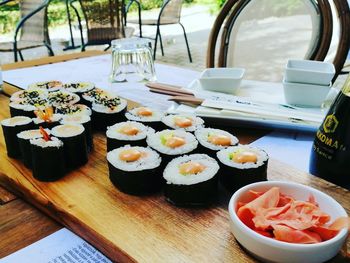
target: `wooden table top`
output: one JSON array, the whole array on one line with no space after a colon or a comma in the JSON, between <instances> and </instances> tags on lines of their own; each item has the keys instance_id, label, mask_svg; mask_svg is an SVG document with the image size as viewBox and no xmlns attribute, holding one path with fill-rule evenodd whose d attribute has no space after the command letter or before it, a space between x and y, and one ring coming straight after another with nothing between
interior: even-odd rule
<instances>
[{"instance_id":1,"label":"wooden table top","mask_svg":"<svg viewBox=\"0 0 350 263\"><path fill-rule=\"evenodd\" d=\"M16 251L54 232L63 227L19 198L13 195L0 187L0 234L2 238L0 240L0 258ZM271 179L282 177L293 180L302 183L318 188L331 195L341 203L348 212L350 211L350 192L340 187L335 186L318 178L310 179L311 177L299 172L295 173L293 169L289 172L283 169L284 165L274 161L271 168L275 172ZM67 55L59 57L39 59L34 61L22 62L5 66L4 69L10 69L37 65L77 58L81 56L96 55L102 53L88 52L87 53ZM252 131L241 129L237 135L242 143L248 143L264 135L267 131ZM2 119L9 116L8 106L8 96L0 95L0 118ZM346 262L341 256L333 260L335 262ZM246 262L250 262L255 260L244 257ZM234 239L231 234L230 239Z\"/></svg>"}]
</instances>

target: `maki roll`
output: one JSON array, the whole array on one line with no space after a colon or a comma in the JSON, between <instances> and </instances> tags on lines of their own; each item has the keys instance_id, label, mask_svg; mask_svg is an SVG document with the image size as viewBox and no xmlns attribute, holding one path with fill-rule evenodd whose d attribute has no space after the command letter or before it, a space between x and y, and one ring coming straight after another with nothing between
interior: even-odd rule
<instances>
[{"instance_id":1,"label":"maki roll","mask_svg":"<svg viewBox=\"0 0 350 263\"><path fill-rule=\"evenodd\" d=\"M28 117L22 116L17 116L15 117L14 117L2 120L1 123L7 151L7 155L12 158L19 158L21 157L21 153L17 137L17 133L19 133L25 130L30 130L33 126L32 119Z\"/></svg>"},{"instance_id":2,"label":"maki roll","mask_svg":"<svg viewBox=\"0 0 350 263\"><path fill-rule=\"evenodd\" d=\"M224 149L228 147L237 145L239 141L238 141L237 137L236 137L229 133L223 130L210 128L203 128L196 131L195 130L195 135L199 143L198 150L199 152L203 152L216 159L216 155L217 151Z\"/></svg>"},{"instance_id":3,"label":"maki roll","mask_svg":"<svg viewBox=\"0 0 350 263\"><path fill-rule=\"evenodd\" d=\"M204 123L203 119L199 117L197 117L193 115L186 115L183 114L179 115L169 115L165 116L162 118L162 122L168 127L174 129L179 129L190 132L194 132L195 130L203 127Z\"/></svg>"},{"instance_id":4,"label":"maki roll","mask_svg":"<svg viewBox=\"0 0 350 263\"><path fill-rule=\"evenodd\" d=\"M219 160L223 165L221 168L220 177L220 181L228 191L232 192L240 188L245 185L259 181L267 180L267 167L269 158L266 152L258 148L252 147L248 145L239 145L235 146L229 147L218 152L217 156Z\"/></svg>"},{"instance_id":5,"label":"maki roll","mask_svg":"<svg viewBox=\"0 0 350 263\"><path fill-rule=\"evenodd\" d=\"M118 97L104 97L97 100L93 103L92 108L92 124L94 129L102 131L105 131L108 126L111 126L116 123L124 121L125 119L124 113L125 113L127 105L127 101Z\"/></svg>"},{"instance_id":6,"label":"maki roll","mask_svg":"<svg viewBox=\"0 0 350 263\"><path fill-rule=\"evenodd\" d=\"M92 131L91 120L90 116L86 115L76 115L72 114L74 115L64 115L61 121L61 124L79 124L83 125L85 129L86 143L88 152L90 152L93 148L93 135Z\"/></svg>"},{"instance_id":7,"label":"maki roll","mask_svg":"<svg viewBox=\"0 0 350 263\"><path fill-rule=\"evenodd\" d=\"M33 177L40 181L55 181L59 179L65 175L65 167L64 146L62 141L54 137L50 136L44 132L43 134L43 138L39 138L30 140L31 149L32 157L32 165Z\"/></svg>"},{"instance_id":8,"label":"maki roll","mask_svg":"<svg viewBox=\"0 0 350 263\"><path fill-rule=\"evenodd\" d=\"M41 138L43 137L43 132L41 131L42 127L41 129L36 129L23 131L17 134L17 136L21 153L22 159L26 167L31 168L32 168L32 160L31 145L30 140ZM50 134L49 130L45 130L46 134L48 135Z\"/></svg>"},{"instance_id":9,"label":"maki roll","mask_svg":"<svg viewBox=\"0 0 350 263\"><path fill-rule=\"evenodd\" d=\"M24 90L18 91L12 94L10 98L10 101L23 101L41 99L46 99L48 94L49 93L45 90L39 89L33 89L31 90Z\"/></svg>"},{"instance_id":10,"label":"maki roll","mask_svg":"<svg viewBox=\"0 0 350 263\"><path fill-rule=\"evenodd\" d=\"M62 124L64 125L59 125L55 127L51 130L51 134L61 140L64 144L64 149L66 168L69 170L77 168L87 163L88 159L87 149L86 142L85 129L82 125L78 124Z\"/></svg>"},{"instance_id":11,"label":"maki roll","mask_svg":"<svg viewBox=\"0 0 350 263\"><path fill-rule=\"evenodd\" d=\"M172 160L166 167L164 171L163 176L166 181L164 192L166 200L175 205L180 206L201 206L206 205L214 201L217 197L218 183L218 178L217 173L219 169L219 166L216 160L204 154L193 154L179 157Z\"/></svg>"},{"instance_id":12,"label":"maki roll","mask_svg":"<svg viewBox=\"0 0 350 263\"><path fill-rule=\"evenodd\" d=\"M62 82L54 80L50 81L47 81L39 82L31 84L28 86L28 90L35 89L43 89L48 91L49 92L57 91L58 90L62 88Z\"/></svg>"},{"instance_id":13,"label":"maki roll","mask_svg":"<svg viewBox=\"0 0 350 263\"><path fill-rule=\"evenodd\" d=\"M158 131L162 130L167 128L166 127L161 121L161 120L164 115L163 113L157 110L149 108L150 107L137 107L128 111L125 115L128 120L140 122L152 128L157 131Z\"/></svg>"},{"instance_id":14,"label":"maki roll","mask_svg":"<svg viewBox=\"0 0 350 263\"><path fill-rule=\"evenodd\" d=\"M39 97L37 98L33 98L29 99L29 98L21 100L13 101L9 103L11 117L20 116L26 116L31 118L35 118L36 117L34 111L38 109L44 108L48 106L47 100Z\"/></svg>"},{"instance_id":15,"label":"maki roll","mask_svg":"<svg viewBox=\"0 0 350 263\"><path fill-rule=\"evenodd\" d=\"M121 122L107 128L106 136L107 138L107 151L110 151L128 144L132 146L147 146L146 138L149 133L155 130L147 127L141 123L130 121L126 122Z\"/></svg>"},{"instance_id":16,"label":"maki roll","mask_svg":"<svg viewBox=\"0 0 350 263\"><path fill-rule=\"evenodd\" d=\"M93 102L96 100L98 100L102 97L103 97L107 96L107 92L105 90L98 88L94 88L88 91L83 93L81 97L82 99L82 101L81 102L89 107L91 107Z\"/></svg>"},{"instance_id":17,"label":"maki roll","mask_svg":"<svg viewBox=\"0 0 350 263\"><path fill-rule=\"evenodd\" d=\"M48 107L42 110L40 109L34 111L36 118L33 118L33 121L36 128L40 128L38 127L40 126L44 128L48 128L51 129L56 126L59 125L59 122L61 119L62 118L60 114L55 114L53 113L53 109L52 107Z\"/></svg>"},{"instance_id":18,"label":"maki roll","mask_svg":"<svg viewBox=\"0 0 350 263\"><path fill-rule=\"evenodd\" d=\"M79 96L73 93L62 90L60 90L53 92L49 93L48 97L48 101L52 106L57 107L67 104L71 105L76 103L80 100Z\"/></svg>"},{"instance_id":19,"label":"maki roll","mask_svg":"<svg viewBox=\"0 0 350 263\"><path fill-rule=\"evenodd\" d=\"M147 142L150 147L161 153L161 155L163 162L162 166L165 167L165 165L169 163L173 158L184 154L193 152L197 147L198 143L193 134L180 130L163 130L163 131L152 133L147 137Z\"/></svg>"},{"instance_id":20,"label":"maki roll","mask_svg":"<svg viewBox=\"0 0 350 263\"><path fill-rule=\"evenodd\" d=\"M70 82L72 83L67 83L63 85L63 87L66 91L78 94L80 96L84 93L89 91L93 89L95 87L93 83L89 82Z\"/></svg>"},{"instance_id":21,"label":"maki roll","mask_svg":"<svg viewBox=\"0 0 350 263\"><path fill-rule=\"evenodd\" d=\"M160 169L161 159L158 153L148 148L127 145L123 147L115 149L107 153L107 157L109 169L109 174L111 182L121 191L128 194L137 195L142 195L160 191L163 184L162 174Z\"/></svg>"},{"instance_id":22,"label":"maki roll","mask_svg":"<svg viewBox=\"0 0 350 263\"><path fill-rule=\"evenodd\" d=\"M63 115L86 115L91 116L92 112L90 108L87 106L83 104L74 104L72 105L68 104L64 104L66 105L61 105L56 107L55 110L56 113Z\"/></svg>"}]
</instances>

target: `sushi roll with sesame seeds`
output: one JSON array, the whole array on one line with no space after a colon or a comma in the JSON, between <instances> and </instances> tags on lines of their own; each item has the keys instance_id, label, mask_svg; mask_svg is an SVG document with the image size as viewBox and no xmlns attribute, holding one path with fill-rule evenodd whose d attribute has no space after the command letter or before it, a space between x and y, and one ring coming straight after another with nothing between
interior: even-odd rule
<instances>
[{"instance_id":1,"label":"sushi roll with sesame seeds","mask_svg":"<svg viewBox=\"0 0 350 263\"><path fill-rule=\"evenodd\" d=\"M96 87L88 91L83 93L81 96L81 103L88 106L89 107L91 107L93 102L96 100L98 100L102 97L105 97L107 94L108 93L104 90Z\"/></svg>"},{"instance_id":2,"label":"sushi roll with sesame seeds","mask_svg":"<svg viewBox=\"0 0 350 263\"><path fill-rule=\"evenodd\" d=\"M222 165L220 174L219 178L221 183L228 191L233 192L241 187L255 182L267 180L267 172L268 160L269 158L266 152L258 148L247 145L240 145L236 146L229 147L218 152L217 155L218 159Z\"/></svg>"},{"instance_id":3,"label":"sushi roll with sesame seeds","mask_svg":"<svg viewBox=\"0 0 350 263\"><path fill-rule=\"evenodd\" d=\"M50 92L48 96L48 100L49 104L55 107L59 107L59 106L68 104L71 105L79 102L80 98L77 94L72 93L61 89L61 90L56 91L54 92Z\"/></svg>"},{"instance_id":4,"label":"sushi roll with sesame seeds","mask_svg":"<svg viewBox=\"0 0 350 263\"><path fill-rule=\"evenodd\" d=\"M121 191L128 194L137 195L141 195L153 193L161 190L163 183L162 174L160 169L161 159L158 153L150 148L126 145L126 146L115 149L107 153L107 157L109 169L109 176L112 183Z\"/></svg>"},{"instance_id":5,"label":"sushi roll with sesame seeds","mask_svg":"<svg viewBox=\"0 0 350 263\"><path fill-rule=\"evenodd\" d=\"M62 83L61 81L53 80L51 81L46 81L33 83L29 85L27 90L38 89L40 89L45 90L49 92L53 92L58 90L62 88Z\"/></svg>"},{"instance_id":6,"label":"sushi roll with sesame seeds","mask_svg":"<svg viewBox=\"0 0 350 263\"><path fill-rule=\"evenodd\" d=\"M57 113L63 115L86 115L91 116L92 114L92 113L91 109L87 106L83 104L72 104L74 105L69 104L66 104L62 105L55 107L55 113Z\"/></svg>"},{"instance_id":7,"label":"sushi roll with sesame seeds","mask_svg":"<svg viewBox=\"0 0 350 263\"><path fill-rule=\"evenodd\" d=\"M198 129L203 127L204 123L203 119L199 117L194 116L194 115L183 114L179 114L177 115L169 115L162 117L162 121L168 128L177 129L183 130L189 132L193 132Z\"/></svg>"},{"instance_id":8,"label":"sushi roll with sesame seeds","mask_svg":"<svg viewBox=\"0 0 350 263\"><path fill-rule=\"evenodd\" d=\"M147 145L146 138L149 133L155 131L151 128L147 127L141 123L136 122L132 121L125 122L121 122L107 128L106 136L107 138L107 151L110 151L116 148L118 148L128 144L134 146L142 146L146 147Z\"/></svg>"},{"instance_id":9,"label":"sushi roll with sesame seeds","mask_svg":"<svg viewBox=\"0 0 350 263\"><path fill-rule=\"evenodd\" d=\"M127 101L121 98L117 97L112 97L106 96L108 97L101 98L93 103L92 108L92 123L94 130L105 131L107 127L119 122L125 121L125 113L127 105Z\"/></svg>"},{"instance_id":10,"label":"sushi roll with sesame seeds","mask_svg":"<svg viewBox=\"0 0 350 263\"><path fill-rule=\"evenodd\" d=\"M94 89L95 85L93 83L89 82L69 82L71 83L67 83L63 84L63 87L66 91L74 93L78 95L82 100L82 97L83 93L88 92L93 89Z\"/></svg>"},{"instance_id":11,"label":"sushi roll with sesame seeds","mask_svg":"<svg viewBox=\"0 0 350 263\"><path fill-rule=\"evenodd\" d=\"M202 128L195 131L195 135L199 143L198 148L198 152L202 152L205 153L214 158L216 158L216 153L220 150L224 149L228 147L238 145L239 140L236 137L229 133L223 130L210 128Z\"/></svg>"},{"instance_id":12,"label":"sushi roll with sesame seeds","mask_svg":"<svg viewBox=\"0 0 350 263\"><path fill-rule=\"evenodd\" d=\"M11 101L9 105L11 118L12 117L19 116L26 116L31 118L35 118L36 116L34 112L35 110L42 109L49 106L47 100L43 98L39 97L35 98L28 98L21 100Z\"/></svg>"},{"instance_id":13,"label":"sushi roll with sesame seeds","mask_svg":"<svg viewBox=\"0 0 350 263\"><path fill-rule=\"evenodd\" d=\"M162 167L165 167L172 159L181 155L190 153L196 150L198 143L193 134L180 130L164 130L159 132L149 134L147 138L147 142L150 147L154 149L160 153L163 161Z\"/></svg>"},{"instance_id":14,"label":"sushi roll with sesame seeds","mask_svg":"<svg viewBox=\"0 0 350 263\"><path fill-rule=\"evenodd\" d=\"M164 171L163 176L166 181L164 188L164 193L166 200L175 205L180 206L202 206L207 205L216 200L218 188L218 178L217 174L219 170L219 166L216 160L204 154L193 154L179 157L172 160L166 167Z\"/></svg>"},{"instance_id":15,"label":"sushi roll with sesame seeds","mask_svg":"<svg viewBox=\"0 0 350 263\"><path fill-rule=\"evenodd\" d=\"M38 89L33 89L31 90L21 90L16 92L11 95L10 100L11 101L22 101L40 99L46 99L48 95L48 93L46 90Z\"/></svg>"},{"instance_id":16,"label":"sushi roll with sesame seeds","mask_svg":"<svg viewBox=\"0 0 350 263\"><path fill-rule=\"evenodd\" d=\"M166 129L166 125L164 125L161 121L164 115L164 113L158 110L147 107L141 106L143 107L137 107L130 110L125 114L126 118L131 121L135 121L143 123L143 124L152 128L157 131L162 131L160 130Z\"/></svg>"}]
</instances>

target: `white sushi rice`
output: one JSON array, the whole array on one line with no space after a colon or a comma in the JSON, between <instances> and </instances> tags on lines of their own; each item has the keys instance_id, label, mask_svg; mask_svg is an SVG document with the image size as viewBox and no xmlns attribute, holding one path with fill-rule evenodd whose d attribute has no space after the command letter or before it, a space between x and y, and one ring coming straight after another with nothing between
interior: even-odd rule
<instances>
[{"instance_id":1,"label":"white sushi rice","mask_svg":"<svg viewBox=\"0 0 350 263\"><path fill-rule=\"evenodd\" d=\"M62 118L63 119L59 122L62 124L75 124L73 123L79 124L83 124L88 122L92 120L91 119L90 116L86 115L63 115Z\"/></svg>"},{"instance_id":2,"label":"white sushi rice","mask_svg":"<svg viewBox=\"0 0 350 263\"><path fill-rule=\"evenodd\" d=\"M167 155L178 155L188 153L197 148L198 142L193 134L180 130L171 130L167 129L159 132L149 134L147 138L147 144L151 147L159 152L160 152ZM180 137L184 139L186 143L180 147L172 148L166 146L162 143L162 139L160 139L164 136L169 136L171 135L179 137Z\"/></svg>"},{"instance_id":3,"label":"white sushi rice","mask_svg":"<svg viewBox=\"0 0 350 263\"><path fill-rule=\"evenodd\" d=\"M56 113L59 113L63 115L86 115L91 116L92 114L92 113L91 109L87 106L83 104L75 104L71 105L61 105L57 107L56 108Z\"/></svg>"},{"instance_id":4,"label":"white sushi rice","mask_svg":"<svg viewBox=\"0 0 350 263\"><path fill-rule=\"evenodd\" d=\"M157 167L161 164L161 159L158 153L155 151L147 147L133 147L129 145L126 145L126 146L115 149L107 153L107 158L108 162L116 168L125 171L140 171L144 170L153 169ZM136 161L132 162L128 162L121 160L120 160L119 156L121 152L129 149L133 149L137 150L141 152L145 152L147 153L143 155Z\"/></svg>"},{"instance_id":5,"label":"white sushi rice","mask_svg":"<svg viewBox=\"0 0 350 263\"><path fill-rule=\"evenodd\" d=\"M230 138L231 140L231 146L233 146L237 145L239 141L238 141L237 137L236 137L229 133L223 130L210 128L202 128L195 131L195 135L200 144L209 149L216 151L224 149L230 146L215 145L208 141L208 137L211 135L224 135Z\"/></svg>"},{"instance_id":6,"label":"white sushi rice","mask_svg":"<svg viewBox=\"0 0 350 263\"><path fill-rule=\"evenodd\" d=\"M32 139L41 138L43 137L39 129L35 129L33 130L29 130L23 131L17 134L17 136L18 138L27 140ZM45 129L46 133L49 134L50 134L50 130L49 129Z\"/></svg>"},{"instance_id":7,"label":"white sushi rice","mask_svg":"<svg viewBox=\"0 0 350 263\"><path fill-rule=\"evenodd\" d=\"M9 127L12 127L24 125L28 124L32 122L32 119L28 117L22 116L16 116L11 118L5 119L1 121L1 125Z\"/></svg>"},{"instance_id":8,"label":"white sushi rice","mask_svg":"<svg viewBox=\"0 0 350 263\"><path fill-rule=\"evenodd\" d=\"M217 151L217 156L219 160L219 161L228 166L240 169L245 169L256 168L262 166L269 158L266 152L258 148L247 145L237 145L239 146L235 146L229 147L218 152ZM234 161L230 159L230 154L240 151L247 151L255 153L257 156L257 162L255 163L250 162L244 163L237 163Z\"/></svg>"},{"instance_id":9,"label":"white sushi rice","mask_svg":"<svg viewBox=\"0 0 350 263\"><path fill-rule=\"evenodd\" d=\"M57 138L53 137L52 136L50 141L46 141L42 138L38 138L30 140L30 142L33 146L34 145L44 148L51 147L56 147L58 148L63 146L63 142Z\"/></svg>"},{"instance_id":10,"label":"white sushi rice","mask_svg":"<svg viewBox=\"0 0 350 263\"><path fill-rule=\"evenodd\" d=\"M37 107L33 105L27 104L22 104L17 101L14 101L9 104L10 107L15 109L27 111L33 111L37 109Z\"/></svg>"},{"instance_id":11,"label":"white sushi rice","mask_svg":"<svg viewBox=\"0 0 350 263\"><path fill-rule=\"evenodd\" d=\"M144 108L142 107L137 107L128 111L125 115L128 120L144 122L154 122L161 121L161 120L164 115L165 114L157 110L153 109L150 108L152 112L152 115L148 116L142 116L138 115L138 112L140 108Z\"/></svg>"},{"instance_id":12,"label":"white sushi rice","mask_svg":"<svg viewBox=\"0 0 350 263\"><path fill-rule=\"evenodd\" d=\"M73 82L69 83L65 83L63 86L64 89L70 92L76 93L80 93L87 92L93 89L95 86L93 83L89 82Z\"/></svg>"},{"instance_id":13,"label":"white sushi rice","mask_svg":"<svg viewBox=\"0 0 350 263\"><path fill-rule=\"evenodd\" d=\"M58 106L66 104L70 104L71 105L76 103L79 102L80 98L77 94L60 89L60 90L53 92L49 93L48 98L49 103L54 106Z\"/></svg>"},{"instance_id":14,"label":"white sushi rice","mask_svg":"<svg viewBox=\"0 0 350 263\"><path fill-rule=\"evenodd\" d=\"M33 83L29 85L28 86L27 90L37 89L41 89L46 90L49 92L53 92L58 90L62 88L62 82L53 80L51 81L46 81Z\"/></svg>"},{"instance_id":15,"label":"white sushi rice","mask_svg":"<svg viewBox=\"0 0 350 263\"><path fill-rule=\"evenodd\" d=\"M201 128L203 127L204 123L203 119L194 115L186 114L179 114L177 115L169 115L165 116L162 118L162 122L167 126L174 129L178 129L191 132L195 131L196 129ZM184 128L177 126L175 123L176 118L187 118L192 120L192 125L188 127Z\"/></svg>"},{"instance_id":16,"label":"white sushi rice","mask_svg":"<svg viewBox=\"0 0 350 263\"><path fill-rule=\"evenodd\" d=\"M52 135L63 138L73 137L79 135L83 133L85 129L82 125L78 124L63 124L61 125L55 126L51 131Z\"/></svg>"},{"instance_id":17,"label":"white sushi rice","mask_svg":"<svg viewBox=\"0 0 350 263\"><path fill-rule=\"evenodd\" d=\"M136 122L132 121L127 121L125 122L121 122L107 128L106 135L109 138L120 140L131 141L141 140L146 138L148 134L153 133L155 131L151 128L147 127L141 123ZM125 126L131 126L136 127L139 131L138 133L134 135L130 135L124 134L118 131Z\"/></svg>"},{"instance_id":18,"label":"white sushi rice","mask_svg":"<svg viewBox=\"0 0 350 263\"><path fill-rule=\"evenodd\" d=\"M187 155L176 158L171 161L166 167L163 174L164 179L167 181L167 184L186 185L191 185L207 181L214 177L220 168L216 160L212 158L205 154L193 154L191 155ZM180 173L179 169L181 164L189 162L190 161L197 162L205 166L204 171L196 174L188 174L184 175Z\"/></svg>"},{"instance_id":19,"label":"white sushi rice","mask_svg":"<svg viewBox=\"0 0 350 263\"><path fill-rule=\"evenodd\" d=\"M112 109L108 107L98 103L93 103L92 106L92 110L96 112L110 114L121 112L123 110L127 107L127 101L123 99L120 98L120 104L115 107Z\"/></svg>"},{"instance_id":20,"label":"white sushi rice","mask_svg":"<svg viewBox=\"0 0 350 263\"><path fill-rule=\"evenodd\" d=\"M44 99L47 98L48 94L49 93L45 90L37 88L33 89L29 90L24 90L18 91L12 94L10 98L10 101L22 101L26 99L27 98L31 98L30 96L32 93L32 98L34 94L36 94L38 95L33 97L39 97Z\"/></svg>"},{"instance_id":21,"label":"white sushi rice","mask_svg":"<svg viewBox=\"0 0 350 263\"><path fill-rule=\"evenodd\" d=\"M59 114L53 114L50 119L51 122L57 122L61 120L62 116ZM34 118L32 119L35 124L40 124L45 122L46 121L42 119L37 117L38 118Z\"/></svg>"},{"instance_id":22,"label":"white sushi rice","mask_svg":"<svg viewBox=\"0 0 350 263\"><path fill-rule=\"evenodd\" d=\"M95 100L95 96L94 96L92 96L92 93L96 93L99 95L95 95L98 96L106 96L107 92L104 90L99 88L95 88L91 90L82 94L83 99L84 99L90 102L94 102Z\"/></svg>"}]
</instances>

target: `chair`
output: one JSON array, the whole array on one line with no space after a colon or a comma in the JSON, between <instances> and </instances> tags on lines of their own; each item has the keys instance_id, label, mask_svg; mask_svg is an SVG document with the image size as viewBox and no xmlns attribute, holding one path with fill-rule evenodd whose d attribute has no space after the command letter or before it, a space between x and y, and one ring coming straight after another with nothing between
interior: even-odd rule
<instances>
[{"instance_id":1,"label":"chair","mask_svg":"<svg viewBox=\"0 0 350 263\"><path fill-rule=\"evenodd\" d=\"M18 60L18 53L22 61L24 60L23 56L21 51L24 50L44 46L48 49L49 56L53 56L54 54L53 50L52 50L48 33L47 20L47 8L50 0L21 0L19 4L20 8L21 18L16 27L13 42L8 42L0 43L0 51L5 52L14 52L14 59L16 63ZM9 2L15 0L11 0L0 3L5 4Z\"/></svg>"},{"instance_id":2,"label":"chair","mask_svg":"<svg viewBox=\"0 0 350 263\"><path fill-rule=\"evenodd\" d=\"M124 0L101 0L97 1L85 0L79 0L83 15L86 22L87 37L87 41L84 41L81 17L77 9L73 3L78 0L74 0L70 3L76 14L78 19L78 20L82 43L81 50L85 51L86 46L91 45L108 45L106 51L111 45L111 40L130 37L135 29L132 28L124 27L123 19L124 11Z\"/></svg>"},{"instance_id":3,"label":"chair","mask_svg":"<svg viewBox=\"0 0 350 263\"><path fill-rule=\"evenodd\" d=\"M223 7L214 24L210 35L207 56L207 67L222 67L242 65L245 61L251 59L251 66L255 66L261 70L267 69L266 74L273 74L273 65L278 64L282 70L286 62L287 58L298 58L293 55L298 54L299 58L315 60L324 60L330 45L332 34L332 15L330 6L327 0L321 0L317 1L311 0L299 1L300 6L300 10L292 14L287 13L280 16L276 15L274 16L264 17L264 13L272 12L268 9L264 10L264 5L271 8L271 4L276 1L262 0L258 1L248 0L228 0ZM259 41L253 45L248 45L242 48L242 43L251 43L242 41L242 39L254 38L254 34L259 34ZM290 33L295 35L286 35L285 29L289 27L294 29ZM258 56L263 57L268 51L273 56L265 58L266 62ZM221 31L221 38L220 47L217 51L217 43ZM281 57L277 59L274 57L275 53L281 52ZM240 52L246 47L245 56ZM215 59L216 53L219 53L217 63ZM251 12L258 7L260 12ZM296 44L288 47L290 41ZM253 34L246 29L255 30ZM301 34L303 38L301 42L299 38ZM286 3L291 1L285 1L280 4ZM270 44L264 47L264 43ZM277 29L272 27L277 25Z\"/></svg>"},{"instance_id":4,"label":"chair","mask_svg":"<svg viewBox=\"0 0 350 263\"><path fill-rule=\"evenodd\" d=\"M158 41L158 37L160 42L161 52L164 57L164 51L162 39L160 31L160 25L167 25L178 24L182 27L188 54L189 60L192 64L192 58L189 46L186 32L184 27L182 23L180 22L182 5L182 0L164 0L160 11L157 19L141 19L141 24L140 19L136 20L131 20L127 22L132 23L138 23L140 26L140 35L142 35L142 30L141 25L157 26L155 41L154 46L154 59L156 59L156 53ZM130 0L132 1L129 5L133 2L137 2L140 8L140 3L136 0Z\"/></svg>"}]
</instances>

